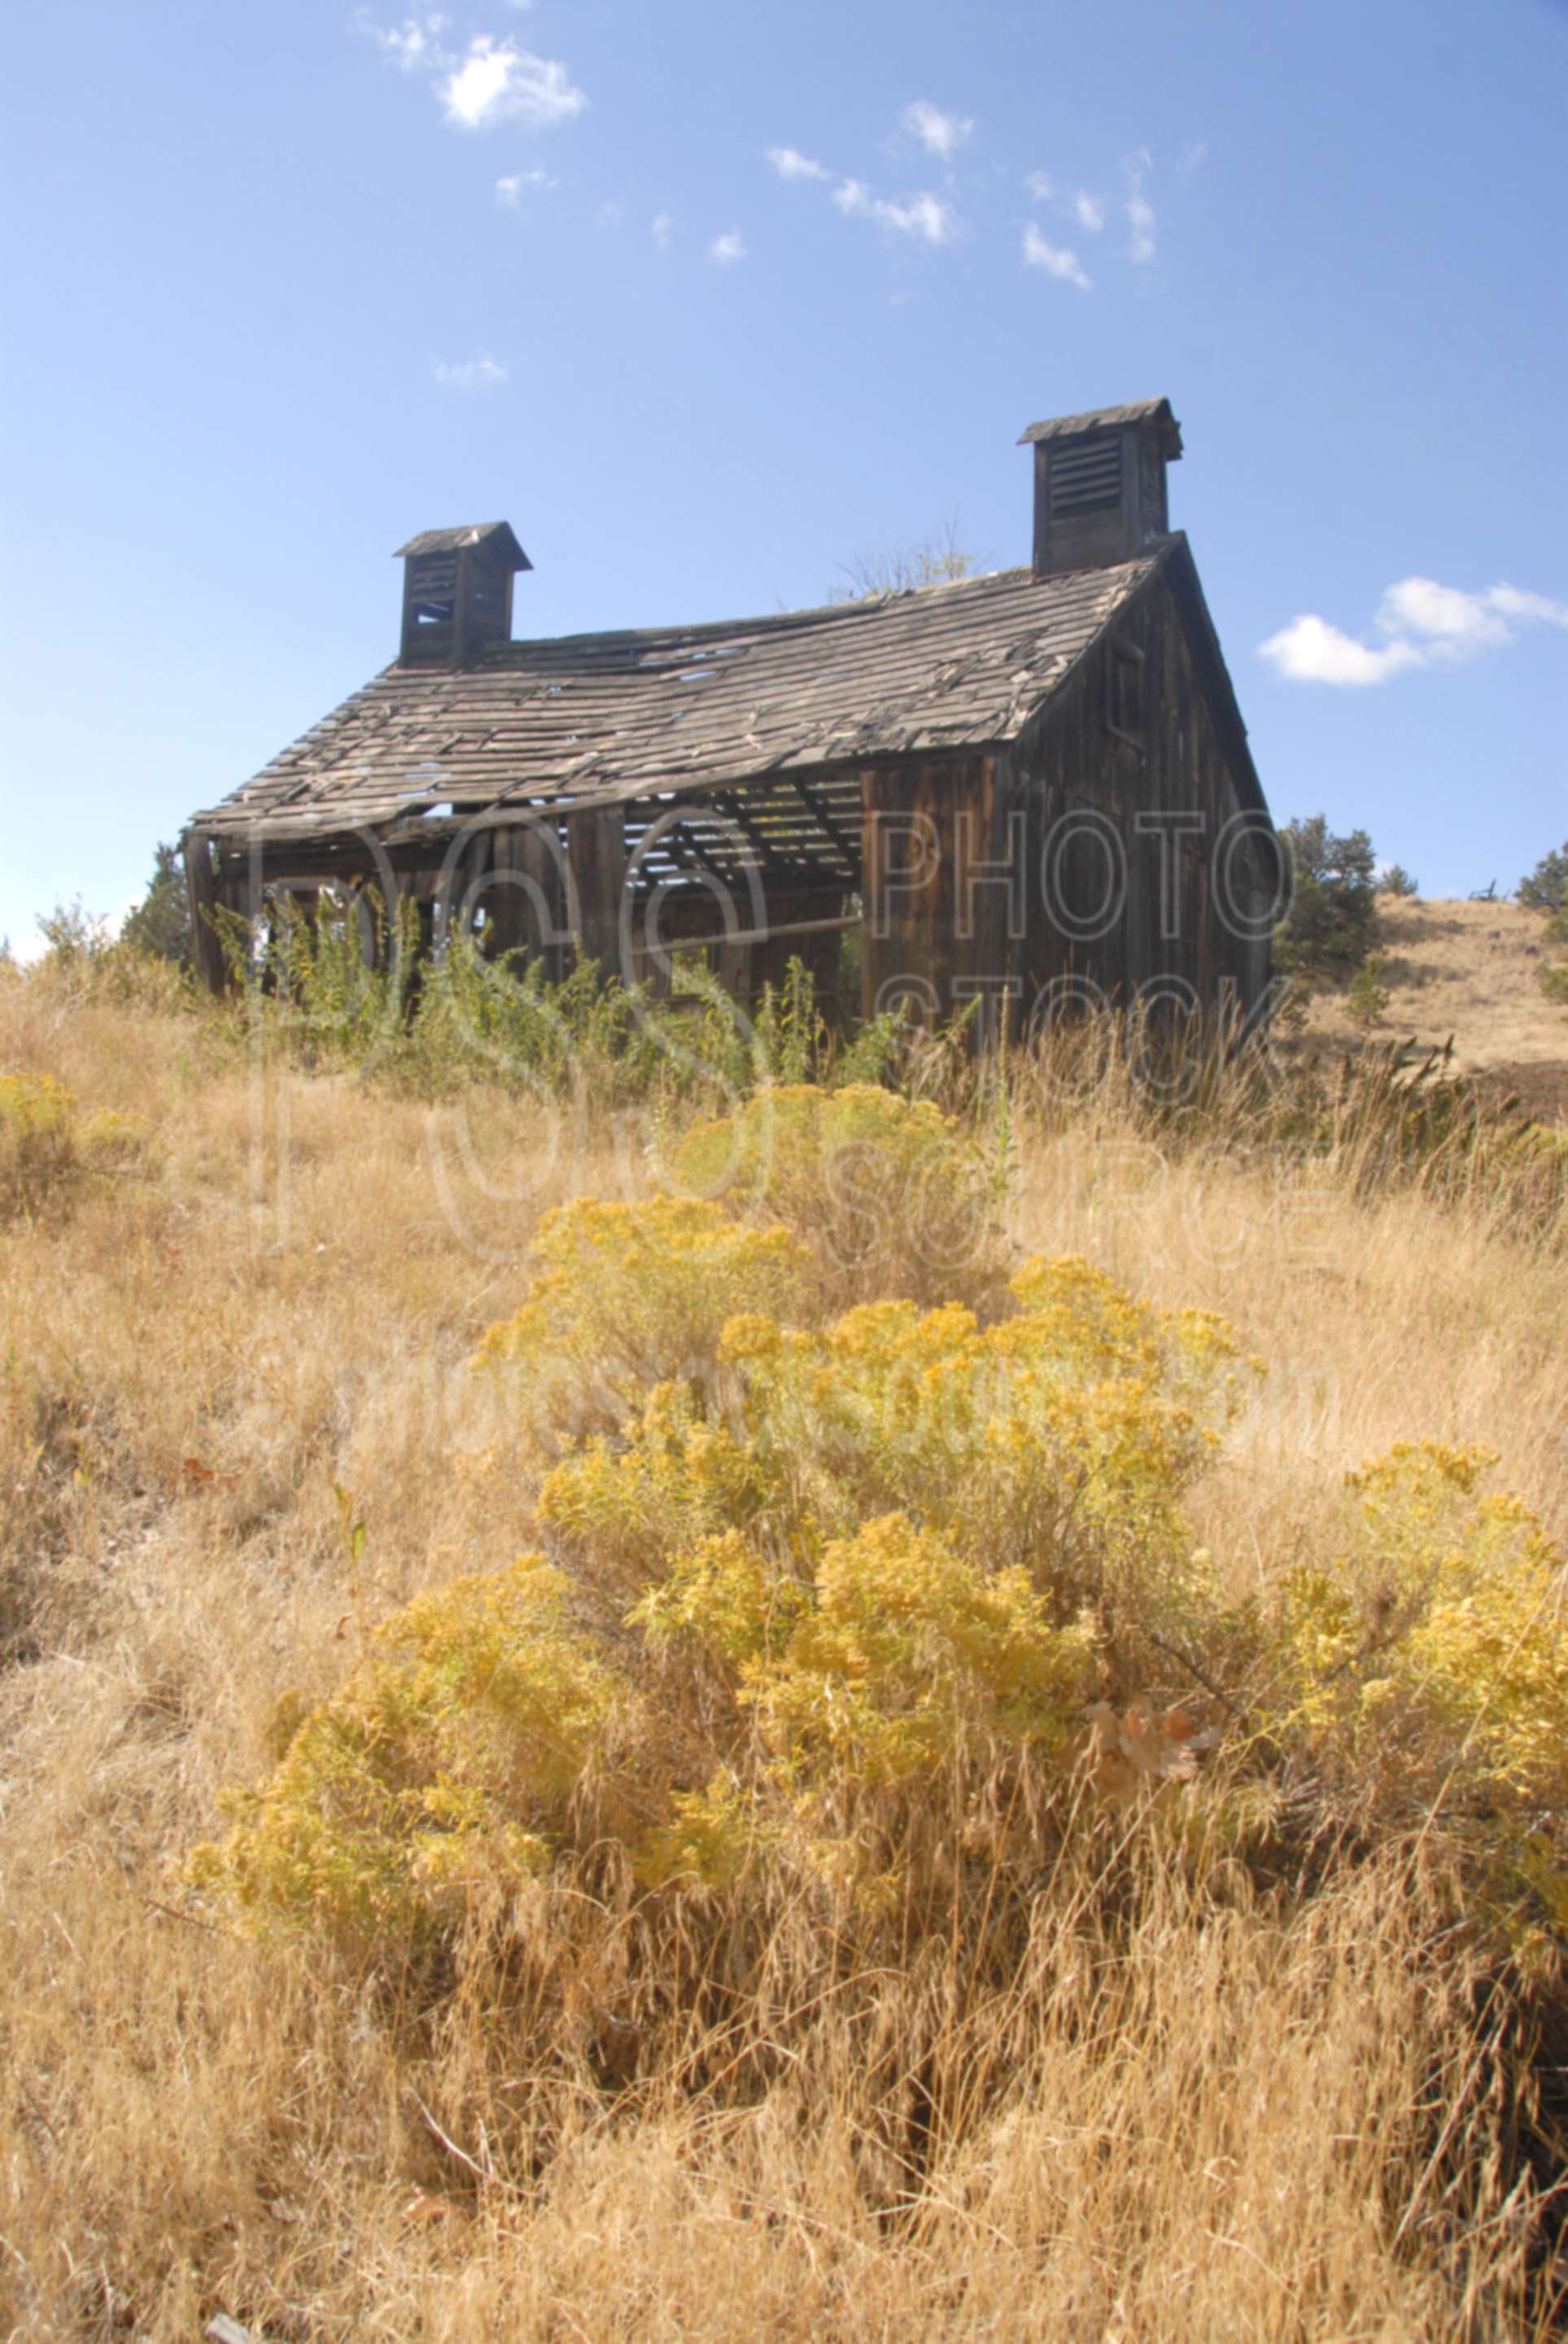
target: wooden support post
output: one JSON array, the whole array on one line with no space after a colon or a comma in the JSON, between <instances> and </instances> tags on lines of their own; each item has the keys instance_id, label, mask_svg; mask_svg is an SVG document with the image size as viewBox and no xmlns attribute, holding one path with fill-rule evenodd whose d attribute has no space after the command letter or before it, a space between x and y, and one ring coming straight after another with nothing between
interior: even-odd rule
<instances>
[{"instance_id":1,"label":"wooden support post","mask_svg":"<svg viewBox=\"0 0 1568 2344\"><path fill-rule=\"evenodd\" d=\"M567 824L571 924L579 958L596 961L602 975L619 975L620 910L627 865L624 812L619 804L606 808L591 808L568 814Z\"/></svg>"},{"instance_id":2,"label":"wooden support post","mask_svg":"<svg viewBox=\"0 0 1568 2344\"><path fill-rule=\"evenodd\" d=\"M193 965L199 980L211 994L221 995L226 988L226 969L221 944L211 920L217 908L210 842L203 833L187 829L181 838L191 928Z\"/></svg>"},{"instance_id":3,"label":"wooden support post","mask_svg":"<svg viewBox=\"0 0 1568 2344\"><path fill-rule=\"evenodd\" d=\"M541 961L546 983L558 983L564 975L564 941L567 932L566 905L566 872L558 823L554 815L543 815L509 833L511 870L516 874L521 924L520 941L530 957Z\"/></svg>"},{"instance_id":4,"label":"wooden support post","mask_svg":"<svg viewBox=\"0 0 1568 2344\"><path fill-rule=\"evenodd\" d=\"M488 957L496 959L522 948L526 943L523 893L513 860L515 831L503 825L490 834L489 862L490 884L487 893L486 951Z\"/></svg>"},{"instance_id":5,"label":"wooden support post","mask_svg":"<svg viewBox=\"0 0 1568 2344\"><path fill-rule=\"evenodd\" d=\"M733 999L744 1006L749 1005L752 988L753 945L748 941L721 938L715 952L716 975Z\"/></svg>"}]
</instances>

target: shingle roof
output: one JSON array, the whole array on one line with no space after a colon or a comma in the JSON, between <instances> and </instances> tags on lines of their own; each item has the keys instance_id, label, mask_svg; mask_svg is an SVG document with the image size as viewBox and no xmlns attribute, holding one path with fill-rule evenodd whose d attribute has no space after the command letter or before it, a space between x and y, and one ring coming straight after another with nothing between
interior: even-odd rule
<instances>
[{"instance_id":1,"label":"shingle roof","mask_svg":"<svg viewBox=\"0 0 1568 2344\"><path fill-rule=\"evenodd\" d=\"M1032 423L1020 436L1020 445L1079 436L1132 424L1157 424L1161 426L1163 442L1161 452L1171 460L1179 460L1182 451L1180 428L1168 399L1161 397Z\"/></svg>"},{"instance_id":2,"label":"shingle roof","mask_svg":"<svg viewBox=\"0 0 1568 2344\"><path fill-rule=\"evenodd\" d=\"M1159 550L1121 565L1036 580L1028 569L826 608L732 622L505 643L458 672L387 669L196 823L214 834L249 832L304 841L350 829L382 828L439 802L458 810L500 803L607 803L664 793L726 792L766 775L791 776L872 758L1002 744L1013 737L1165 555Z\"/></svg>"},{"instance_id":3,"label":"shingle roof","mask_svg":"<svg viewBox=\"0 0 1568 2344\"><path fill-rule=\"evenodd\" d=\"M457 551L493 541L503 541L497 549L510 555L515 569L528 570L533 567L506 520L425 530L397 550L395 558Z\"/></svg>"}]
</instances>

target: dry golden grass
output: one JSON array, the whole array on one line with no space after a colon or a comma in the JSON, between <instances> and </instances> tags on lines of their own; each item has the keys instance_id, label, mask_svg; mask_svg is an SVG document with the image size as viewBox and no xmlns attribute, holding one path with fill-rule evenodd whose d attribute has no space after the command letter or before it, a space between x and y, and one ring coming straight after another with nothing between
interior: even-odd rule
<instances>
[{"instance_id":1,"label":"dry golden grass","mask_svg":"<svg viewBox=\"0 0 1568 2344\"><path fill-rule=\"evenodd\" d=\"M198 1025L67 1001L35 979L0 984L0 1065L56 1075L87 1107L140 1115L152 1144L139 1169L87 1186L69 1210L4 1228L0 1738L0 2334L187 2340L220 2309L273 2339L690 2338L1393 2339L1527 2336L1524 2189L1513 2197L1476 1959L1442 1954L1439 1884L1390 1864L1349 1864L1312 1901L1192 1890L1178 1867L1130 1849L1136 1907L1116 1930L1088 1885L1046 1902L1016 2006L969 2009L960 1950L886 1981L747 2106L686 2101L668 2076L615 2089L558 2043L541 2082L502 2010L460 1990L434 2030L397 2020L307 1949L257 1947L191 1914L178 1864L212 1828L218 1786L263 1770L277 1698L336 1686L372 1622L424 1585L509 1559L528 1530L527 1494L501 1519L466 1466L493 1438L494 1388L467 1371L481 1330L520 1298L523 1248L542 1209L579 1187L635 1196L645 1177L645 1130L543 1128L538 1106L485 1093L433 1110L352 1083L252 1073L208 1046ZM1271 1373L1200 1494L1199 1531L1241 1583L1273 1576L1312 1548L1343 1468L1410 1436L1493 1445L1506 1484L1568 1534L1568 1330L1560 1272L1487 1223L1405 1196L1369 1203L1197 1151L1171 1159L1106 1120L1024 1140L1016 1234L1032 1248L1080 1250L1158 1299L1224 1311ZM351 1491L369 1533L359 1571L343 1544L335 1483ZM904 2076L899 2044L933 2033L940 2052ZM902 2152L883 2121L894 2097L907 2116Z\"/></svg>"}]
</instances>

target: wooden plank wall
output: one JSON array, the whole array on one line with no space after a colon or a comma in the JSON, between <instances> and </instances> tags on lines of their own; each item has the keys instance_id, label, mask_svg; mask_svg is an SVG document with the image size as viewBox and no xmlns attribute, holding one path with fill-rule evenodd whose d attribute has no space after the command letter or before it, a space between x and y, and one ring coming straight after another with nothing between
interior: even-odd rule
<instances>
[{"instance_id":1,"label":"wooden plank wall","mask_svg":"<svg viewBox=\"0 0 1568 2344\"><path fill-rule=\"evenodd\" d=\"M568 859L568 920L580 955L596 962L604 975L630 974L620 969L620 914L627 864L624 809L617 805L568 814L566 819Z\"/></svg>"},{"instance_id":2,"label":"wooden plank wall","mask_svg":"<svg viewBox=\"0 0 1568 2344\"><path fill-rule=\"evenodd\" d=\"M1175 996L1188 985L1205 1012L1220 1005L1228 983L1242 1009L1253 1005L1267 984L1270 957L1268 936L1240 937L1222 915L1211 884L1216 844L1242 803L1173 596L1161 578L1123 615L1113 635L1089 653L1018 748L1019 794L1026 816L1031 914L1020 965L1025 1008L1033 1009L1053 979L1075 978L1121 1006L1151 989ZM1121 896L1120 914L1109 927L1096 918L1110 886ZM1268 892L1256 878L1233 889L1259 907ZM1250 861L1244 852L1233 868L1239 881Z\"/></svg>"},{"instance_id":3,"label":"wooden plank wall","mask_svg":"<svg viewBox=\"0 0 1568 2344\"><path fill-rule=\"evenodd\" d=\"M983 985L1004 975L1008 966L1006 886L977 883L980 868L997 862L1000 843L996 761L986 755L868 771L863 783L862 1015L869 1016L906 998L928 1019L943 1019Z\"/></svg>"}]
</instances>

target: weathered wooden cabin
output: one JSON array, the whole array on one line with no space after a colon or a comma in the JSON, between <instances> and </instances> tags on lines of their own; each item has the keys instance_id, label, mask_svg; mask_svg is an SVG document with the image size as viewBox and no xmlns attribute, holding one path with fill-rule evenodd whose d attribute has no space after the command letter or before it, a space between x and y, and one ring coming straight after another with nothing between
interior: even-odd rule
<instances>
[{"instance_id":1,"label":"weathered wooden cabin","mask_svg":"<svg viewBox=\"0 0 1568 2344\"><path fill-rule=\"evenodd\" d=\"M736 623L513 641L513 581L533 566L506 522L427 531L405 544L401 640L396 662L186 832L185 854L204 975L222 984L212 908L257 912L280 890L315 900L326 889L413 897L432 942L467 923L487 952L538 955L556 975L578 955L661 989L679 951L703 950L739 998L752 997L799 953L831 995L845 927L861 927L861 1004L868 1013L903 996L936 1015L973 996L1009 1002L1015 1034L1060 1000L1149 1001L1251 1014L1266 990L1278 868L1276 844L1243 724L1185 536L1169 530L1166 472L1183 447L1169 401L1157 399L1033 424L1033 556L1030 567Z\"/></svg>"}]
</instances>

